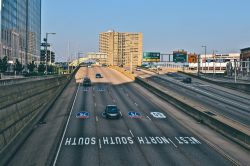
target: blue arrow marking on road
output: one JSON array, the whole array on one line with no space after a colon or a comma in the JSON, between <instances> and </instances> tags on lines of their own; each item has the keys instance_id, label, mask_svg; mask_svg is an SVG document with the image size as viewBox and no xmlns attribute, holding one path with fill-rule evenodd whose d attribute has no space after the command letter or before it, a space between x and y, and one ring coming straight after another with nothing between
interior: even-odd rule
<instances>
[{"instance_id":1,"label":"blue arrow marking on road","mask_svg":"<svg viewBox=\"0 0 250 166\"><path fill-rule=\"evenodd\" d=\"M90 114L89 112L79 112L76 114L76 118L85 118L83 119L89 118Z\"/></svg>"},{"instance_id":2,"label":"blue arrow marking on road","mask_svg":"<svg viewBox=\"0 0 250 166\"><path fill-rule=\"evenodd\" d=\"M128 116L131 118L142 118L141 114L137 112L128 112Z\"/></svg>"}]
</instances>

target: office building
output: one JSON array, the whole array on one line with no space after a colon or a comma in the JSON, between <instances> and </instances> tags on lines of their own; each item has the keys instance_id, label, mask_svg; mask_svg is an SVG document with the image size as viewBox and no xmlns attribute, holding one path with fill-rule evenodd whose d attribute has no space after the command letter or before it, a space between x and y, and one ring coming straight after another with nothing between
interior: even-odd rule
<instances>
[{"instance_id":1,"label":"office building","mask_svg":"<svg viewBox=\"0 0 250 166\"><path fill-rule=\"evenodd\" d=\"M31 62L39 63L40 59L40 54L41 32L41 0L0 0L1 5L0 8L0 24L1 34L0 39L1 37L0 44L0 58L7 56L9 64L13 63L17 58L24 66Z\"/></svg>"},{"instance_id":2,"label":"office building","mask_svg":"<svg viewBox=\"0 0 250 166\"><path fill-rule=\"evenodd\" d=\"M142 33L132 33L120 32L116 32L112 30L113 31L103 32L99 34L99 52L108 54L107 55L107 61L108 65L120 66L129 67L132 65L133 67L140 66L142 63Z\"/></svg>"}]
</instances>

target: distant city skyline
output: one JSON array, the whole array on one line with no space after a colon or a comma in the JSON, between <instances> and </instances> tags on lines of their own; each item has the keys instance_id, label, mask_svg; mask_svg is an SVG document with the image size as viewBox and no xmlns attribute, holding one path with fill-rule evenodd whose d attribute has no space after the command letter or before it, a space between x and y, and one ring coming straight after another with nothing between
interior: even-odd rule
<instances>
[{"instance_id":1,"label":"distant city skyline","mask_svg":"<svg viewBox=\"0 0 250 166\"><path fill-rule=\"evenodd\" d=\"M184 49L188 52L204 54L204 49L200 46L207 45L207 53L212 53L214 49L220 53L229 53L240 52L241 48L250 47L250 22L248 21L250 17L250 13L248 8L250 5L250 0L243 0L239 1L235 0L211 0L207 1L193 0L188 1L184 0L178 0L174 1L166 0L135 0L128 0L124 1L114 0L108 0L104 1L100 0L76 0L72 1L62 0L42 0L42 38L44 38L46 32L55 32L57 35L50 36L48 41L52 43L52 47L56 54L56 61L65 61L68 59L67 44L70 40L70 53L73 58L78 51L86 53L89 52L98 52L98 33L107 31L111 29L120 32L141 32L143 35L143 52L154 51L165 53L171 53L176 50Z\"/></svg>"}]
</instances>

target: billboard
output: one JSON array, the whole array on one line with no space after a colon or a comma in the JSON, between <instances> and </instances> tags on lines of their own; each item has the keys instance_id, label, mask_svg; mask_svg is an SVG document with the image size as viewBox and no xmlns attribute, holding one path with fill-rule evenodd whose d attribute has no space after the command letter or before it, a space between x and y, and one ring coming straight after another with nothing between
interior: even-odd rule
<instances>
[{"instance_id":1,"label":"billboard","mask_svg":"<svg viewBox=\"0 0 250 166\"><path fill-rule=\"evenodd\" d=\"M143 52L143 62L160 62L160 52Z\"/></svg>"},{"instance_id":2,"label":"billboard","mask_svg":"<svg viewBox=\"0 0 250 166\"><path fill-rule=\"evenodd\" d=\"M198 55L196 54L188 54L188 63L197 63L197 59Z\"/></svg>"},{"instance_id":3,"label":"billboard","mask_svg":"<svg viewBox=\"0 0 250 166\"><path fill-rule=\"evenodd\" d=\"M174 51L173 54L173 62L187 62L187 52L182 50L183 51Z\"/></svg>"}]
</instances>

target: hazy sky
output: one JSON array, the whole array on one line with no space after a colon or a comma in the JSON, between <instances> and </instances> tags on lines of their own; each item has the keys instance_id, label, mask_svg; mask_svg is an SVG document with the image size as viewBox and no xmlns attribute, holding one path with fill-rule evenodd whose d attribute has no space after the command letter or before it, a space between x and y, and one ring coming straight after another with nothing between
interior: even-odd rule
<instances>
[{"instance_id":1,"label":"hazy sky","mask_svg":"<svg viewBox=\"0 0 250 166\"><path fill-rule=\"evenodd\" d=\"M42 0L42 38L44 38L46 32L56 32L56 35L50 35L48 41L51 42L56 53L56 57L57 61L66 61L68 56L67 49L68 41L70 41L70 51L72 56L77 52L98 52L98 33L112 29L121 32L143 32L143 51L158 51L164 53L172 53L173 50L184 49L189 52L204 53L204 48L200 47L205 44L209 53L216 49L220 53L239 52L241 48L250 47L250 0Z\"/></svg>"}]
</instances>

